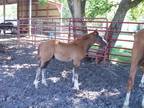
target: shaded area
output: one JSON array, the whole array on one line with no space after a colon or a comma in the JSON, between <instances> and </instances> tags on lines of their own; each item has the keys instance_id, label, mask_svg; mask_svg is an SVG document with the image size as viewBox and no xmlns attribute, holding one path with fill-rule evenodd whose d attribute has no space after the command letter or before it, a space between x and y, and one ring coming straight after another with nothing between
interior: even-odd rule
<instances>
[{"instance_id":1,"label":"shaded area","mask_svg":"<svg viewBox=\"0 0 144 108\"><path fill-rule=\"evenodd\" d=\"M47 77L48 87L46 87L41 84L39 85L39 89L36 90L33 85L33 81L35 77L35 71L37 67L37 62L35 57L36 53L35 47L33 45L25 44L18 47L13 46L13 49L9 51L10 56L14 59L11 61L0 61L0 108L29 108L27 107L36 108L121 108L123 104L125 96L126 90L125 88L126 86L130 65L125 65L119 64L121 65L105 64L95 64L95 62L89 62L83 61L79 70L79 79L81 83L80 90L78 92L72 89L72 83L71 78L72 76L71 71L72 67L72 63L66 63L55 60L51 61L47 69ZM142 97L142 90L138 87L141 77L141 73L139 72L136 77L135 85L135 89L133 91L131 98L130 104L130 108L140 108Z\"/></svg>"}]
</instances>

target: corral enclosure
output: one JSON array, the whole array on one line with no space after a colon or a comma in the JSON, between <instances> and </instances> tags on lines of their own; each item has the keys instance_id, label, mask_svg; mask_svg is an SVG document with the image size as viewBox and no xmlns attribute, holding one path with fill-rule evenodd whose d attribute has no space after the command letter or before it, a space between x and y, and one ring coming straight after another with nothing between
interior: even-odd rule
<instances>
[{"instance_id":1,"label":"corral enclosure","mask_svg":"<svg viewBox=\"0 0 144 108\"><path fill-rule=\"evenodd\" d=\"M0 92L0 108L11 108L12 106L15 108L19 107L22 108L32 107L33 108L78 108L117 108L121 108L123 104L125 93L125 89L130 65L122 65L124 64L114 65L109 63L107 64L97 64L94 62L88 62L82 61L81 65L78 71L79 75L79 80L81 84L80 87L81 90L77 92L72 89L72 80L71 82L72 74L72 68L73 66L71 62L67 63L61 62L56 60L52 60L49 65L47 69L47 73L46 78L47 78L48 88L40 84L39 88L35 90L33 83L36 72L38 65L36 58L36 54L37 54L35 45L21 40L22 43L20 45L14 44L14 43L10 45L11 49L4 55L8 55L13 58L10 60L1 60L0 63ZM140 108L142 95L144 91L138 87L141 77L141 73L139 72L136 77L136 83L135 85L137 88L135 91L134 89L131 98L132 104L130 104L130 108Z\"/></svg>"},{"instance_id":2,"label":"corral enclosure","mask_svg":"<svg viewBox=\"0 0 144 108\"><path fill-rule=\"evenodd\" d=\"M74 38L74 30L83 31L85 30L78 27L79 26L74 27L73 23L73 19L69 18L32 18L31 21L32 22L31 29L31 37L29 34L29 24L23 23L21 22L29 22L29 20L28 18L18 19L17 21L22 23L19 23L18 28L17 34L5 34L5 37L2 33L1 37L2 41L4 38L8 40L12 38L17 37L14 39L22 40L24 39L25 40L34 42L36 45L36 43L42 41L40 40L55 39L60 40L64 42L71 42ZM96 55L97 49L98 49L98 45L96 43L89 51L89 56L93 58L94 58L97 56L108 56L108 60L116 62L126 63L130 63L131 51L133 44L134 36L134 32L135 34L136 30L122 30L118 38L115 37L115 35L111 36L106 36L109 37L105 40L110 40L109 46L105 49L105 55ZM87 27L87 32L89 33L96 29L99 31L100 35L104 37L105 36L111 31L108 31L108 27L111 22L104 18L97 18L93 19L84 19L83 22L85 23L85 27ZM135 23L136 22L122 22L125 26L125 24L129 24L129 26L134 25L136 26L144 23L139 22ZM80 20L79 20L74 21L79 23L82 21ZM117 33L117 31L113 31L116 33ZM113 46L114 42L116 44Z\"/></svg>"},{"instance_id":3,"label":"corral enclosure","mask_svg":"<svg viewBox=\"0 0 144 108\"><path fill-rule=\"evenodd\" d=\"M72 85L71 80L71 76L72 63L65 63L55 60L51 62L47 69L47 77L48 87L40 86L40 88L36 90L32 84L34 79L36 68L37 70L38 65L36 57L37 51L37 46L39 42L44 41L50 39L57 39L64 42L71 42L74 38L74 30L84 31L82 30L78 26L74 27L73 22L79 23L84 22L87 28L88 32L92 32L93 30L97 29L101 36L106 36L108 32L108 27L111 22L105 18L101 18L89 19L90 18L82 19L60 18L53 18L50 13L43 8L38 6L37 2L33 3L33 15L32 19L28 19L28 10L25 10L25 6L22 5L23 0L20 5L21 5L21 13L19 13L19 19L15 20L18 23L17 28L17 34L0 34L0 43L7 46L1 47L6 48L5 52L0 52L1 57L0 66L0 107L3 108L43 108L108 108L121 108L124 100L125 93L125 89L130 65L117 64L115 65L109 63L107 64L97 64L94 62L87 62L83 61L79 70L80 79L81 84L79 93L71 89ZM133 43L133 37L136 30L122 29L118 39L113 36L109 36L110 43L105 50L105 55L97 55L100 56L109 56L108 60L124 63L128 63L131 55L131 50ZM129 108L139 108L141 103L140 101L142 97L143 91L139 88L133 91L132 97L131 99L133 102ZM89 56L95 58L98 47L97 43L89 50ZM131 26L143 25L143 22L114 22L117 23L122 23ZM136 86L137 88L140 81L141 73L136 76ZM32 35L29 35L29 26L31 26ZM116 41L115 47L111 45ZM27 22L32 21L32 26ZM7 4L8 3L13 0L7 0ZM6 19L6 21L12 21L14 20L10 20ZM50 5L51 8L55 8L53 6ZM110 48L110 52L106 51ZM50 15L48 18L47 15Z\"/></svg>"},{"instance_id":4,"label":"corral enclosure","mask_svg":"<svg viewBox=\"0 0 144 108\"><path fill-rule=\"evenodd\" d=\"M113 31L108 31L108 26L112 23L105 18L101 18L89 19L90 18L80 19L62 18L42 18L44 19L33 18L32 21L32 39L33 37L34 41L38 41L38 38L41 38L58 39L65 42L69 42L73 40L74 38L74 30L83 31L85 31L85 27L87 27L87 31L90 32L91 32L96 29L98 30L101 36L105 36L109 37L105 40L110 40L109 45L107 48L106 52L104 56L109 56L109 60L114 62L129 63L130 63L131 51L133 44L134 39L134 35L137 30L137 26L139 25L143 25L144 23L142 22L113 22L116 23L122 23L124 28L121 29L123 30ZM98 48L96 43L90 50L89 56L93 57L94 59L97 55L96 54ZM82 22L86 24L82 28L78 26L74 26L73 23L74 22L78 23ZM112 36L107 36L108 32L114 32L114 35ZM115 37L115 34L118 32L120 32L119 38ZM132 26L136 28L135 29L131 29ZM128 25L127 27L126 29L126 25ZM102 56L104 55L100 55L98 56ZM107 50L108 50L110 51L107 52Z\"/></svg>"},{"instance_id":5,"label":"corral enclosure","mask_svg":"<svg viewBox=\"0 0 144 108\"><path fill-rule=\"evenodd\" d=\"M61 14L61 4L56 2L49 1L48 4L44 5L43 6L38 3L38 0L32 0L32 19L27 18L29 17L29 0L25 0L25 1L21 0L15 1L17 0L8 0L4 2L0 2L2 4L11 4L16 3L17 9L17 20L7 19L4 21L9 22L16 22L17 24L16 23L17 30L15 34L10 34L14 36L12 38L16 37L19 41L20 37L24 37L22 36L27 36L31 39L27 39L30 40L35 41L48 39L59 39L62 41L66 42L70 42L74 38L73 36L74 30L82 31L87 27L88 32L90 32L94 30L94 29L98 29L99 33L103 36L105 36L112 31L108 31L108 27L111 22L104 18L88 19L90 18L80 19L75 19L76 24L77 23L81 23L81 21L85 23L82 28L73 25L74 20L70 18L60 18ZM130 62L131 50L133 43L133 36L136 31L136 29L131 29L132 26L136 28L143 25L143 23L139 22L140 23L132 22L114 22L117 23L123 23L123 28L118 38L115 38L115 36L109 36L108 40L111 40L108 48L106 49L110 50L104 54L107 54L103 56L108 56L108 59L117 62L117 61L123 63L128 63ZM97 46L93 46L89 53L91 57L95 58L96 56L97 49L98 47ZM2 39L8 37L8 38L12 37L9 35L5 35L4 37L2 33L1 37ZM31 30L31 36L29 37L29 33L30 31L28 30ZM31 25L29 25L29 24L30 19L31 21ZM113 32L117 33L117 30ZM115 43L114 47L113 43ZM102 56L104 55L100 55L98 56ZM31 28L31 29L28 28L32 27ZM83 30L79 30L82 29L84 29ZM20 38L22 39L24 39L24 38Z\"/></svg>"}]
</instances>

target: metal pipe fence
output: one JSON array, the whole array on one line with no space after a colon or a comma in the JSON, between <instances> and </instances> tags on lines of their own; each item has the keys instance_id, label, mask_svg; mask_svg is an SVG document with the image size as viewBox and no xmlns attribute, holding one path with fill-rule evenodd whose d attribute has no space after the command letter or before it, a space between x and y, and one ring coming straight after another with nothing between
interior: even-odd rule
<instances>
[{"instance_id":1,"label":"metal pipe fence","mask_svg":"<svg viewBox=\"0 0 144 108\"><path fill-rule=\"evenodd\" d=\"M18 29L17 36L19 40L23 39L20 37L23 37L27 39L27 41L31 41L35 43L47 40L48 39L54 39L59 40L65 42L70 42L77 38L81 37L83 34L92 32L92 31L97 29L100 35L107 38L105 39L109 41L109 45L104 49L99 49L99 45L95 43L90 49L88 53L88 56L92 57L97 59L97 57L106 57L110 61L122 63L130 63L131 54L131 50L133 45L134 39L134 33L139 29L140 29L144 28L144 23L142 22L113 22L109 21L105 18L97 18L93 19L87 18L82 19L62 18L40 18L42 19L36 18L32 18L31 21L32 21L31 30L32 32L30 37L29 34L29 23L28 25L29 20L28 18L25 18L17 20L17 31ZM122 24L122 29L120 30L109 30L109 25L112 23ZM113 32L113 35L107 35L111 32ZM120 33L117 38L116 35L117 33Z\"/></svg>"}]
</instances>

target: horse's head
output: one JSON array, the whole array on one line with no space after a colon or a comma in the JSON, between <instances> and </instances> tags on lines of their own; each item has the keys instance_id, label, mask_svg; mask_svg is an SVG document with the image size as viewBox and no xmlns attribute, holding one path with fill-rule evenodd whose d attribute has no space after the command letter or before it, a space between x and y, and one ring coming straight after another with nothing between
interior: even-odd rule
<instances>
[{"instance_id":1,"label":"horse's head","mask_svg":"<svg viewBox=\"0 0 144 108\"><path fill-rule=\"evenodd\" d=\"M95 42L101 46L99 47L103 47L107 46L107 41L103 38L105 37L100 36L97 30L96 29L93 33L95 37Z\"/></svg>"}]
</instances>

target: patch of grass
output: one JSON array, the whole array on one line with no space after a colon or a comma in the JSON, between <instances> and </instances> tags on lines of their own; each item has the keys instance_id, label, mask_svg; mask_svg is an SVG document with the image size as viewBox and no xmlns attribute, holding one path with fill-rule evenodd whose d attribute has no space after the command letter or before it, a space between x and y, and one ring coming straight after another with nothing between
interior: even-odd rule
<instances>
[{"instance_id":1,"label":"patch of grass","mask_svg":"<svg viewBox=\"0 0 144 108\"><path fill-rule=\"evenodd\" d=\"M122 49L114 48L111 50L111 54L113 55L110 55L110 59L119 61L124 62L130 62L131 58L132 57L128 57L126 56L131 56L131 50ZM122 48L122 46L120 45L116 47ZM125 56L120 56L120 55L124 55Z\"/></svg>"},{"instance_id":2,"label":"patch of grass","mask_svg":"<svg viewBox=\"0 0 144 108\"><path fill-rule=\"evenodd\" d=\"M120 47L118 48L112 48L110 54L111 52L110 59L113 60L114 60L122 62L130 62L131 58L132 57L124 57L127 56L131 56L131 50L122 49L118 49L121 48L123 48L122 45L119 45L115 47ZM99 47L100 46L96 46L94 45L90 48L97 50ZM125 56L120 56L120 55L124 55Z\"/></svg>"},{"instance_id":3,"label":"patch of grass","mask_svg":"<svg viewBox=\"0 0 144 108\"><path fill-rule=\"evenodd\" d=\"M100 47L98 46L94 45L90 47L93 49L98 49Z\"/></svg>"}]
</instances>

